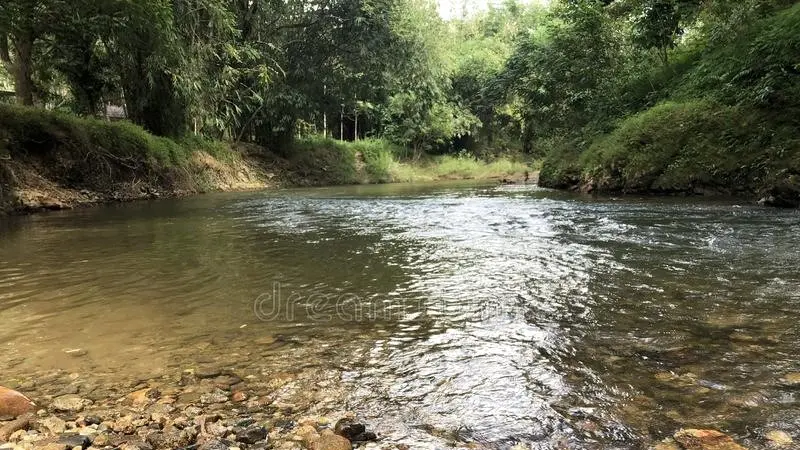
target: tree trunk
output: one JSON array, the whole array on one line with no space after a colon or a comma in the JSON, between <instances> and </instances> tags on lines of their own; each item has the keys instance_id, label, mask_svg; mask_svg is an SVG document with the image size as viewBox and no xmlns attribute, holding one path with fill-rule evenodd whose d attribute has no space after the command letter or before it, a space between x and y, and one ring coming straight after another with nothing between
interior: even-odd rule
<instances>
[{"instance_id":1,"label":"tree trunk","mask_svg":"<svg viewBox=\"0 0 800 450\"><path fill-rule=\"evenodd\" d=\"M32 75L33 33L27 32L23 32L13 38L16 53L16 57L13 66L17 102L22 105L29 106L33 106L33 92L34 88L33 84Z\"/></svg>"}]
</instances>

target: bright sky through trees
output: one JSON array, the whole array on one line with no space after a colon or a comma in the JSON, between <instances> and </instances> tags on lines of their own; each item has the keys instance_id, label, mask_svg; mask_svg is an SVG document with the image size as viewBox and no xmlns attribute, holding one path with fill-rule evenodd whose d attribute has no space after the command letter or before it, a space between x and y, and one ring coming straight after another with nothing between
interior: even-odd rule
<instances>
[{"instance_id":1,"label":"bright sky through trees","mask_svg":"<svg viewBox=\"0 0 800 450\"><path fill-rule=\"evenodd\" d=\"M446 20L460 18L466 13L468 15L481 11L487 10L490 5L501 6L505 0L438 0L440 15ZM522 3L533 3L548 4L551 0L518 0Z\"/></svg>"}]
</instances>

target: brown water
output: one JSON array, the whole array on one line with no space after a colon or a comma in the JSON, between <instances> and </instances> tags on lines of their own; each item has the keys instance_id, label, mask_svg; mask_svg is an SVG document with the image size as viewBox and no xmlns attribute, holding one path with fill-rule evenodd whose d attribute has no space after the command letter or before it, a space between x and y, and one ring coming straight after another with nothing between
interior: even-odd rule
<instances>
[{"instance_id":1,"label":"brown water","mask_svg":"<svg viewBox=\"0 0 800 450\"><path fill-rule=\"evenodd\" d=\"M756 448L764 447L764 432L778 428L800 438L800 391L780 385L783 374L800 371L800 271L800 214L728 201L611 199L576 197L527 186L502 187L449 184L426 186L390 185L206 196L0 220L0 360L7 362L0 381L30 377L47 370L90 371L105 380L154 376L223 354L232 358L274 358L273 364L339 370L349 405L383 436L421 448L450 448L476 442L490 448L509 448L520 442L534 448L638 448L684 427L715 427ZM85 357L70 356L69 349L83 349ZM274 339L290 345L265 346Z\"/></svg>"}]
</instances>

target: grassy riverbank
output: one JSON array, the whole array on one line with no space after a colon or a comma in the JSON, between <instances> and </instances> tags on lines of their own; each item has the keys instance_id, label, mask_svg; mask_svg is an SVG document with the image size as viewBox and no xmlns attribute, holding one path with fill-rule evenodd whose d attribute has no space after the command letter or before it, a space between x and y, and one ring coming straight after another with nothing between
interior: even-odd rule
<instances>
[{"instance_id":1,"label":"grassy riverbank","mask_svg":"<svg viewBox=\"0 0 800 450\"><path fill-rule=\"evenodd\" d=\"M756 197L778 206L800 206L800 72L800 33L800 4L755 23L735 39L713 46L687 50L685 54L678 55L671 64L645 76L629 89L629 104L641 105L641 109L611 123L585 131L582 135L557 141L545 160L540 183L550 187L600 191L647 193L721 193Z\"/></svg>"},{"instance_id":2,"label":"grassy riverbank","mask_svg":"<svg viewBox=\"0 0 800 450\"><path fill-rule=\"evenodd\" d=\"M466 156L429 157L418 161L404 161L398 157L403 151L382 140L365 140L357 142L344 142L318 137L305 138L294 143L292 148L278 153L254 145L235 145L191 137L178 141L151 135L138 126L125 122L111 122L28 108L0 106L0 212L19 212L69 208L89 204L183 195L205 192L256 189L278 186L311 186L374 183L427 181L442 179L497 179L517 177L530 168L525 164L505 158L488 163Z\"/></svg>"}]
</instances>

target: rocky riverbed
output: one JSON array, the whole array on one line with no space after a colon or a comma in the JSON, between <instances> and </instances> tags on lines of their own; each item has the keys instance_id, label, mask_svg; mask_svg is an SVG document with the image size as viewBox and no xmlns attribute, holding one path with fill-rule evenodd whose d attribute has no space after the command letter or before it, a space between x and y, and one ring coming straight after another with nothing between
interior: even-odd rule
<instances>
[{"instance_id":1,"label":"rocky riverbed","mask_svg":"<svg viewBox=\"0 0 800 450\"><path fill-rule=\"evenodd\" d=\"M13 386L25 394L5 388L0 391L0 413L5 420L0 425L0 449L45 449L50 450L118 448L123 450L176 449L218 450L227 449L304 449L331 450L350 449L354 446L378 449L405 448L378 442L377 436L358 421L354 413L343 410L336 371L306 371L254 374L239 374L224 367L202 366L155 378L136 380L117 385L102 385L80 373L52 372Z\"/></svg>"}]
</instances>

